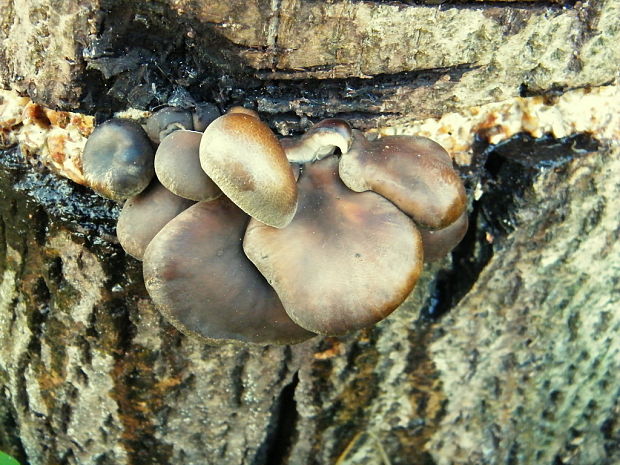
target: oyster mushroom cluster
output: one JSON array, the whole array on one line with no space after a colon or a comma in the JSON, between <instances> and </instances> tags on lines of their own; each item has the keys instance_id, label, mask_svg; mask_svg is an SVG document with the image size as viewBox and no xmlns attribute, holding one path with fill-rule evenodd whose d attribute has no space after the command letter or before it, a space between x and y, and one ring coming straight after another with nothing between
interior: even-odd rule
<instances>
[{"instance_id":1,"label":"oyster mushroom cluster","mask_svg":"<svg viewBox=\"0 0 620 465\"><path fill-rule=\"evenodd\" d=\"M317 334L338 335L375 324L399 306L414 288L425 261L435 260L447 254L463 237L467 228L466 192L447 152L438 144L424 137L390 136L370 141L342 119L326 119L313 126L302 137L278 139L255 112L236 106L221 116L208 104L192 112L168 107L151 116L144 126L126 120L112 119L97 127L87 142L83 155L83 173L94 190L109 198L126 201L118 220L117 236L125 251L143 262L145 287L158 309L182 332L210 341L233 340L264 344L288 344L300 342Z\"/></svg>"}]
</instances>

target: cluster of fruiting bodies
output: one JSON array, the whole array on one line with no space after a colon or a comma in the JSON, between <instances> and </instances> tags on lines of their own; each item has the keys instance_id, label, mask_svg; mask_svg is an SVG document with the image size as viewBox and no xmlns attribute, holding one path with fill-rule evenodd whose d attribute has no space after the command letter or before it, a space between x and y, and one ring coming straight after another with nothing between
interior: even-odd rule
<instances>
[{"instance_id":1,"label":"cluster of fruiting bodies","mask_svg":"<svg viewBox=\"0 0 620 465\"><path fill-rule=\"evenodd\" d=\"M447 152L432 140L420 137L392 136L369 140L342 119L326 119L314 125L302 137L278 139L255 112L236 106L221 116L208 103L192 112L168 107L152 115L143 127L133 121L113 119L95 128L83 152L83 171L91 187L103 195L118 200L127 199L118 220L117 235L125 251L142 261L145 285L156 306L172 324L184 332L209 341L234 340L263 344L300 342L317 334L338 335L375 324L396 309L414 288L424 262L445 256L462 238L467 228L465 190Z\"/></svg>"}]
</instances>

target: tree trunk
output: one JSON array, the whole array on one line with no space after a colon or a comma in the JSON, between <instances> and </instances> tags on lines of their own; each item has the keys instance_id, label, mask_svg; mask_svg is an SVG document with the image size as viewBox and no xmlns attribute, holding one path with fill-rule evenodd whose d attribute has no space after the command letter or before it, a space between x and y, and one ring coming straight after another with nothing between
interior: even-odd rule
<instances>
[{"instance_id":1,"label":"tree trunk","mask_svg":"<svg viewBox=\"0 0 620 465\"><path fill-rule=\"evenodd\" d=\"M179 464L427 464L585 464L610 465L620 462L620 338L620 244L620 178L618 66L620 62L620 6L617 0L593 2L421 2L273 0L43 1L0 2L0 78L8 92L2 93L0 131L0 448L25 464ZM439 139L449 136L470 194L470 231L451 257L427 268L414 292L398 310L375 327L340 338L320 337L295 346L205 345L180 333L160 316L145 292L140 263L124 254L113 235L118 205L63 177L52 151L26 150L24 135L46 132L56 121L32 116L33 107L88 113L100 121L127 107L146 111L170 102L182 106L205 99L225 108L239 103L254 108L281 134L296 133L325 116L347 117L356 128L407 134L419 125ZM504 111L507 107L539 105L536 121L520 116L517 131ZM35 102L28 119L9 119L18 92ZM568 104L575 119L561 127L547 117L560 114ZM488 111L491 119L472 125L472 133L455 130Z\"/></svg>"}]
</instances>

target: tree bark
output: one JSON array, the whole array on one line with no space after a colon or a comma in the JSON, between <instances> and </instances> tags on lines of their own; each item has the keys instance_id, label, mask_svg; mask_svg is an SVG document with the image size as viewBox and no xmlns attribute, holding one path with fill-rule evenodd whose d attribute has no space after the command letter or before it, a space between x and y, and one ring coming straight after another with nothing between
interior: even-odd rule
<instances>
[{"instance_id":1,"label":"tree bark","mask_svg":"<svg viewBox=\"0 0 620 465\"><path fill-rule=\"evenodd\" d=\"M295 346L206 345L182 335L162 318L145 293L140 264L123 253L113 235L119 206L38 165L9 134L19 125L3 126L0 191L0 448L26 464L338 464L447 464L612 464L620 462L619 399L620 317L618 313L620 265L620 152L617 139L576 133L560 139L519 136L491 146L488 132L458 136L473 147L461 169L471 195L469 234L452 256L428 268L413 293L395 313L373 328L340 338L320 337ZM237 103L256 108L280 134L297 132L323 116L343 116L362 129L386 126L404 130L416 121L515 97L538 96L549 108L569 89L614 85L620 61L620 5L614 0L595 2L423 2L262 0L121 2L48 0L34 4L19 0L0 4L0 79L11 89L46 107L90 113L100 120L126 108L151 109L170 102L181 106L205 99L225 108ZM616 123L613 111L602 108L598 118Z\"/></svg>"}]
</instances>

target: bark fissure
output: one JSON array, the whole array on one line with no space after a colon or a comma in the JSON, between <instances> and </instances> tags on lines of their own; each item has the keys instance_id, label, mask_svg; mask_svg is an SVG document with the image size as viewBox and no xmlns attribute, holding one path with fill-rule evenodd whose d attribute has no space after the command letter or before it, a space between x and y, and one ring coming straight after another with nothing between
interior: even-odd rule
<instances>
[{"instance_id":1,"label":"bark fissure","mask_svg":"<svg viewBox=\"0 0 620 465\"><path fill-rule=\"evenodd\" d=\"M271 53L271 68L275 69L277 63L278 53L278 37L280 25L281 11L281 0L271 0L271 4L270 6L271 10L267 34L267 51Z\"/></svg>"},{"instance_id":2,"label":"bark fissure","mask_svg":"<svg viewBox=\"0 0 620 465\"><path fill-rule=\"evenodd\" d=\"M297 373L295 373L290 383L284 386L274 403L275 407L275 411L273 417L273 421L269 428L271 430L268 434L266 441L263 446L265 450L264 455L264 459L259 462L270 465L285 465L288 461L290 451L296 440L297 432L296 430L298 418L297 404L295 400L295 392L299 382Z\"/></svg>"}]
</instances>

